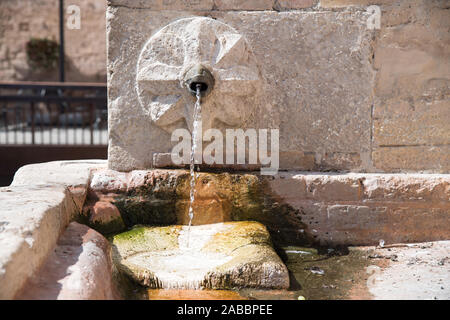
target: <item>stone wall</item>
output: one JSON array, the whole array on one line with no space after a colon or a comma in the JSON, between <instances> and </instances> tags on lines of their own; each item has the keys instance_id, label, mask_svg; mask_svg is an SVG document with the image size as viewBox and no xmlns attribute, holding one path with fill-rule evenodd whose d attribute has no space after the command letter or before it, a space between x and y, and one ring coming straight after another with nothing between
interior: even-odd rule
<instances>
[{"instance_id":1,"label":"stone wall","mask_svg":"<svg viewBox=\"0 0 450 320\"><path fill-rule=\"evenodd\" d=\"M58 1L52 0L1 0L0 5L0 81L28 81L32 80L45 81L58 80L58 69L46 72L34 70L28 65L25 47L28 40L33 37L53 39L59 42L59 12ZM73 0L65 2L65 7L72 5L79 5L81 13L81 30L72 30L65 28L65 56L66 81L88 81L101 82L106 81L106 53L105 20L106 2L98 0Z\"/></svg>"},{"instance_id":2,"label":"stone wall","mask_svg":"<svg viewBox=\"0 0 450 320\"><path fill-rule=\"evenodd\" d=\"M105 161L99 160L89 160L77 161L73 161L44 163L25 166L18 170L11 186L0 188L0 201L2 205L0 209L0 271L0 299L12 299L24 285L29 277L37 272L55 247L59 237L64 231L69 223L81 212L87 193L87 189L91 169L106 166Z\"/></svg>"},{"instance_id":3,"label":"stone wall","mask_svg":"<svg viewBox=\"0 0 450 320\"><path fill-rule=\"evenodd\" d=\"M280 128L280 168L290 170L380 172L450 172L450 115L449 88L450 22L448 1L400 0L396 1L378 0L285 0L227 1L223 0L175 1L154 1L110 0L107 14L109 50L108 58L110 127L109 166L114 169L127 171L158 166L152 160L155 153L171 152L170 135L154 125L140 108L135 88L137 59L146 41L163 27L178 19L196 16L206 16L228 24L247 39L256 58L263 80L264 98L254 119L255 127ZM381 7L381 29L368 30L367 21L372 15L365 10L371 3Z\"/></svg>"}]
</instances>

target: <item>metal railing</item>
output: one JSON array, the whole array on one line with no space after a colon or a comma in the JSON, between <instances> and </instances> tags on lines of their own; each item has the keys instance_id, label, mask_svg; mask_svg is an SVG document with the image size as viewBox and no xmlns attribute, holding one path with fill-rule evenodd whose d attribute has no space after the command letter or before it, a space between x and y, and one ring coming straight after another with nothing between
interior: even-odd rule
<instances>
[{"instance_id":1,"label":"metal railing","mask_svg":"<svg viewBox=\"0 0 450 320\"><path fill-rule=\"evenodd\" d=\"M106 84L92 83L33 82L0 82L0 145L107 145L107 96Z\"/></svg>"}]
</instances>

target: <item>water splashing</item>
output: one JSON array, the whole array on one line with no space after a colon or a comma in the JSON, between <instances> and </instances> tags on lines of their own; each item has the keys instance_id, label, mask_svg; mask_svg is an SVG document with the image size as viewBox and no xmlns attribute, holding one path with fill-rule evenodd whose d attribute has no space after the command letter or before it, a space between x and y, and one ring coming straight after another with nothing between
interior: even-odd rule
<instances>
[{"instance_id":1,"label":"water splashing","mask_svg":"<svg viewBox=\"0 0 450 320\"><path fill-rule=\"evenodd\" d=\"M198 130L199 125L201 122L201 84L196 84L196 101L194 109L193 122L192 139L192 143L190 157L190 197L189 210L188 212L189 218L187 242L187 247L189 247L190 233L190 229L194 215L193 209L193 205L195 198L195 187L197 175L195 172L195 154L197 147L197 137L199 133Z\"/></svg>"}]
</instances>

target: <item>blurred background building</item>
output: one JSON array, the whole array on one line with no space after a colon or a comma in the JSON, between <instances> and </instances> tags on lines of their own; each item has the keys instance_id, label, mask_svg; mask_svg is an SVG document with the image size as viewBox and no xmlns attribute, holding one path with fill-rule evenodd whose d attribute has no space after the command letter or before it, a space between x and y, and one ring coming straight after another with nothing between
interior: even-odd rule
<instances>
[{"instance_id":1,"label":"blurred background building","mask_svg":"<svg viewBox=\"0 0 450 320\"><path fill-rule=\"evenodd\" d=\"M58 160L97 158L106 158L107 148L106 67L106 0L0 0L0 185L8 185L11 181L14 173L20 166L30 163Z\"/></svg>"}]
</instances>

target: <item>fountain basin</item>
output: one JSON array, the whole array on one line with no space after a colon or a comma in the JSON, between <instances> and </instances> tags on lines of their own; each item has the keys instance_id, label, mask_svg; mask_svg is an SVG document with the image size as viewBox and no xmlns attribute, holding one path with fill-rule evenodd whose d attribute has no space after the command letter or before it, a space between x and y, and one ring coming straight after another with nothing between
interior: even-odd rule
<instances>
[{"instance_id":1,"label":"fountain basin","mask_svg":"<svg viewBox=\"0 0 450 320\"><path fill-rule=\"evenodd\" d=\"M140 284L148 288L183 289L226 289L248 287L267 289L287 289L289 285L289 277L288 270L273 249L268 231L262 224L255 222L230 222L205 225L188 227L179 225L164 227L158 227L138 226L129 231L114 236L112 241L113 253L113 259L119 271L124 273Z\"/></svg>"},{"instance_id":2,"label":"fountain basin","mask_svg":"<svg viewBox=\"0 0 450 320\"><path fill-rule=\"evenodd\" d=\"M377 245L382 238L385 242L385 246L396 243L433 241L448 239L450 234L448 219L449 207L450 178L449 174L381 174L281 172L276 176L262 179L256 174L247 174L241 189L234 190L243 205L251 210L237 212L233 219L253 219L264 223L271 234L271 239L277 247L284 246L281 240L288 245L295 245L302 240L301 235L308 234L316 241L333 247L339 245ZM149 195L161 195L160 200L169 195L176 195L177 176L190 175L186 170L141 170L124 173L105 169L107 162L96 160L78 161L59 161L25 166L18 171L11 186L0 188L0 260L0 266L5 272L0 274L0 299L12 299L20 292L27 280L32 279L51 256L59 237L66 229L70 221L79 220L94 202L110 201L111 206L98 206L110 210L114 205L111 201L118 197L136 199L139 190L146 190ZM438 253L439 268L444 269L449 266L445 261L449 250ZM416 265L410 265L406 259L404 265L417 275L428 270L416 271ZM400 286L391 292L399 297L407 290ZM120 218L127 212L118 210ZM437 287L444 295L448 292ZM301 274L303 270L300 264L298 270ZM306 298L310 297L307 293L301 292ZM289 261L285 264L291 270ZM387 298L383 295L374 298ZM236 175L226 174L231 178ZM235 184L237 180L229 180Z\"/></svg>"}]
</instances>

